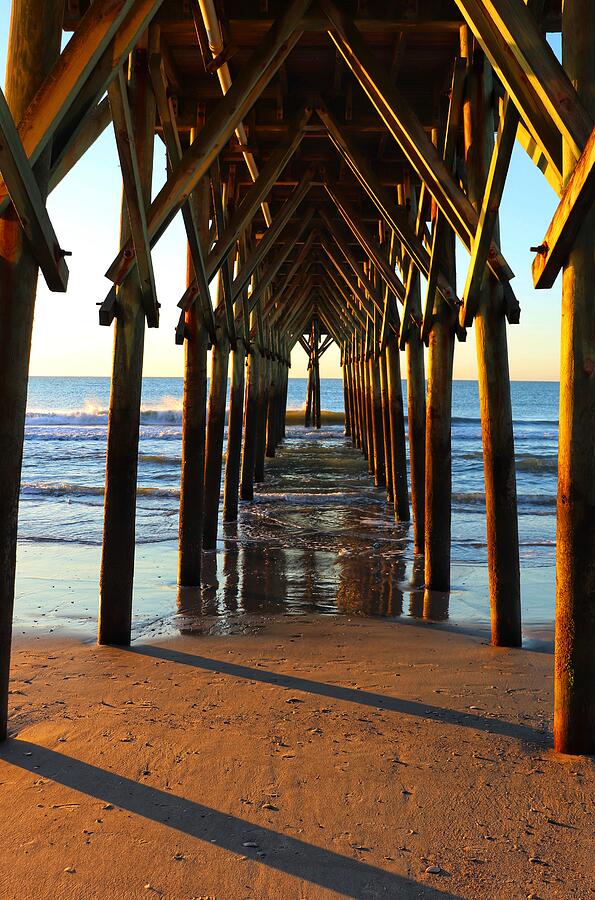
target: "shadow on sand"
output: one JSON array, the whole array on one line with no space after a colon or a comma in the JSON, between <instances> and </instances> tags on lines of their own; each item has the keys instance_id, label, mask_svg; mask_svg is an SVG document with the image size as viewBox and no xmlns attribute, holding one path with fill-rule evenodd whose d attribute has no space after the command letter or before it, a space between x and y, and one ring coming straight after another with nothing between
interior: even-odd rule
<instances>
[{"instance_id":1,"label":"shadow on sand","mask_svg":"<svg viewBox=\"0 0 595 900\"><path fill-rule=\"evenodd\" d=\"M0 759L15 766L143 817L243 857L248 856L264 866L352 898L414 897L458 900L458 896L423 884L356 859L351 858L195 802L135 781L33 743L16 739L8 742L0 751ZM245 848L246 840L256 844L257 848ZM256 856L257 850L266 855Z\"/></svg>"},{"instance_id":2,"label":"shadow on sand","mask_svg":"<svg viewBox=\"0 0 595 900\"><path fill-rule=\"evenodd\" d=\"M256 681L310 694L431 720L442 724L470 728L515 739L533 745L542 746L552 740L550 733L530 726L431 705L425 703L312 680L209 658L153 645L133 645L128 648L117 648L124 651L224 674L251 681Z\"/></svg>"}]
</instances>

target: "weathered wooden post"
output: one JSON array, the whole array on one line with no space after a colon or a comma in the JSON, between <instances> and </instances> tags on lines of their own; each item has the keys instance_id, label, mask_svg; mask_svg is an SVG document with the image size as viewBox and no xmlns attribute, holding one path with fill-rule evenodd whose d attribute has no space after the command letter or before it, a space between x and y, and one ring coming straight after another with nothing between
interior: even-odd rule
<instances>
[{"instance_id":1,"label":"weathered wooden post","mask_svg":"<svg viewBox=\"0 0 595 900\"><path fill-rule=\"evenodd\" d=\"M314 375L314 425L316 429L321 429L321 395L320 372L319 352L320 336L320 324L317 318L314 321L313 331L314 337L314 357L313 361Z\"/></svg>"},{"instance_id":2,"label":"weathered wooden post","mask_svg":"<svg viewBox=\"0 0 595 900\"><path fill-rule=\"evenodd\" d=\"M0 740L6 739L10 660L14 598L18 512L30 352L38 273L38 265L12 206L0 217L0 380L0 557ZM13 0L8 46L5 93L14 120L18 123L60 53L63 7L61 0L48 0L43 5L36 0ZM51 148L49 147L35 165L35 174L43 198L47 193Z\"/></svg>"},{"instance_id":3,"label":"weathered wooden post","mask_svg":"<svg viewBox=\"0 0 595 900\"><path fill-rule=\"evenodd\" d=\"M374 449L373 416L372 389L370 375L369 358L371 353L370 344L369 325L366 331L365 340L362 349L362 382L363 400L365 420L366 442L366 447L368 467L369 474L374 476Z\"/></svg>"},{"instance_id":4,"label":"weathered wooden post","mask_svg":"<svg viewBox=\"0 0 595 900\"><path fill-rule=\"evenodd\" d=\"M452 383L455 333L454 312L437 290L434 297L428 297L427 302L432 308L425 310L432 323L429 338L426 440L425 540L425 587L432 590L445 591L450 589L451 510L452 479L451 470L451 429ZM442 270L451 284L456 284L455 247L454 233L446 221L441 219L437 210L434 216L434 229L439 228L441 232L433 243L433 253L438 253L442 264Z\"/></svg>"},{"instance_id":5,"label":"weathered wooden post","mask_svg":"<svg viewBox=\"0 0 595 900\"><path fill-rule=\"evenodd\" d=\"M595 280L595 209L592 205L585 217L563 271L558 482L557 567L557 598L556 609L554 743L560 753L595 754L595 513L595 338L593 300ZM595 117L595 69L593 8L590 0L565 0L563 7L563 64L589 114ZM564 179L569 180L575 162L568 147L564 146Z\"/></svg>"},{"instance_id":6,"label":"weathered wooden post","mask_svg":"<svg viewBox=\"0 0 595 900\"><path fill-rule=\"evenodd\" d=\"M347 348L344 343L341 347L342 376L344 400L344 432L346 437L351 437L352 432L349 390Z\"/></svg>"},{"instance_id":7,"label":"weathered wooden post","mask_svg":"<svg viewBox=\"0 0 595 900\"><path fill-rule=\"evenodd\" d=\"M109 412L104 509L104 527L101 565L98 639L101 644L129 644L131 637L132 605L135 547L135 525L139 436L145 327L145 315L139 278L134 274L127 278L118 291L114 343L113 366ZM133 122L142 188L146 203L151 200L154 136L156 109L147 68L146 50L136 49L131 56L129 99ZM123 247L127 243L130 233L126 200L122 199L121 242Z\"/></svg>"},{"instance_id":8,"label":"weathered wooden post","mask_svg":"<svg viewBox=\"0 0 595 900\"><path fill-rule=\"evenodd\" d=\"M271 334L270 365L270 378L265 427L266 431L265 438L265 454L267 458L274 458L275 454L277 439L277 411L279 388L279 365L275 349L276 343L274 334Z\"/></svg>"},{"instance_id":9,"label":"weathered wooden post","mask_svg":"<svg viewBox=\"0 0 595 900\"><path fill-rule=\"evenodd\" d=\"M259 385L257 399L257 427L255 439L255 452L254 483L262 483L265 479L265 458L266 436L266 416L268 405L268 399L270 379L270 361L268 357L268 348L263 345L259 369Z\"/></svg>"},{"instance_id":10,"label":"weathered wooden post","mask_svg":"<svg viewBox=\"0 0 595 900\"><path fill-rule=\"evenodd\" d=\"M391 441L390 413L388 383L388 375L386 353L381 348L379 358L379 367L383 433L383 440L385 464L386 483L387 495L387 502L392 503L394 499L393 482L393 465Z\"/></svg>"},{"instance_id":11,"label":"weathered wooden post","mask_svg":"<svg viewBox=\"0 0 595 900\"><path fill-rule=\"evenodd\" d=\"M411 499L413 520L414 554L419 555L424 554L425 528L425 477L426 455L426 392L424 350L420 330L407 324L406 358L407 370L407 426L410 460ZM407 279L407 290L410 294L411 311L421 322L421 299L420 276L418 268L410 262ZM410 191L411 215L417 216L417 206L415 188ZM404 192L399 194L399 203L405 200Z\"/></svg>"},{"instance_id":12,"label":"weathered wooden post","mask_svg":"<svg viewBox=\"0 0 595 900\"><path fill-rule=\"evenodd\" d=\"M406 522L410 519L407 474L405 434L405 425L399 351L396 336L390 333L385 351L388 397L392 473L393 497L394 509L397 520L401 522Z\"/></svg>"},{"instance_id":13,"label":"weathered wooden post","mask_svg":"<svg viewBox=\"0 0 595 900\"><path fill-rule=\"evenodd\" d=\"M180 512L178 546L178 583L183 586L199 586L201 582L201 559L203 520L207 377L208 332L195 302L185 314L184 371L182 419L182 453L180 495ZM208 178L203 178L189 200L193 204L202 247L206 248L208 241L210 202L210 188ZM194 269L189 249L187 278L189 282L194 278Z\"/></svg>"},{"instance_id":14,"label":"weathered wooden post","mask_svg":"<svg viewBox=\"0 0 595 900\"><path fill-rule=\"evenodd\" d=\"M377 342L374 337L368 362L368 370L370 390L370 398L371 426L373 445L373 458L374 481L376 488L386 484L384 450L383 423L381 401L380 378L378 351Z\"/></svg>"},{"instance_id":15,"label":"weathered wooden post","mask_svg":"<svg viewBox=\"0 0 595 900\"><path fill-rule=\"evenodd\" d=\"M242 334L238 335L237 348L231 352L232 363L231 368L231 378L226 459L224 482L223 517L224 522L236 521L238 512L238 503L242 441L242 433L244 406L244 393L246 346L246 337Z\"/></svg>"},{"instance_id":16,"label":"weathered wooden post","mask_svg":"<svg viewBox=\"0 0 595 900\"><path fill-rule=\"evenodd\" d=\"M248 357L246 385L246 393L244 409L244 439L242 457L240 492L241 500L252 501L254 496L254 475L256 444L257 414L260 354L256 342L251 342ZM250 317L251 329L255 326L257 313L253 312Z\"/></svg>"},{"instance_id":17,"label":"weathered wooden post","mask_svg":"<svg viewBox=\"0 0 595 900\"><path fill-rule=\"evenodd\" d=\"M205 456L205 469L203 539L203 550L212 550L216 549L219 505L221 490L222 463L225 425L230 345L223 315L217 315L217 342L212 350ZM220 281L221 294L222 286Z\"/></svg>"},{"instance_id":18,"label":"weathered wooden post","mask_svg":"<svg viewBox=\"0 0 595 900\"><path fill-rule=\"evenodd\" d=\"M493 644L500 646L521 646L521 630L520 573L514 443L504 297L503 286L487 272L479 294L475 325L484 462L490 600ZM472 65L472 49L468 44L468 30L465 26L461 31L461 52L469 61L466 96L464 106L464 128L468 195L475 208L480 212L494 143L493 99L493 83L491 69L482 52L476 50L480 59ZM493 235L499 245L499 226L496 220Z\"/></svg>"}]
</instances>

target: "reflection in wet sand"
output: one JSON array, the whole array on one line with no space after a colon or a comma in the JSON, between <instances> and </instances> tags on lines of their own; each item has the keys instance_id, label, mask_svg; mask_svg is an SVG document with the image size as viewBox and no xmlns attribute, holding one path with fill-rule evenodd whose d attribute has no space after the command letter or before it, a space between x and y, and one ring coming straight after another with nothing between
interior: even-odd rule
<instances>
[{"instance_id":1,"label":"reflection in wet sand","mask_svg":"<svg viewBox=\"0 0 595 900\"><path fill-rule=\"evenodd\" d=\"M437 621L448 618L448 595L423 591L423 560L411 556L408 526L395 523L382 491L370 487L364 461L348 442L322 433L293 445L290 439L269 466L268 479L254 503L241 506L239 522L224 526L218 552L203 555L203 587L178 590L178 614L174 625L183 632L252 630L263 617L309 613L394 617L405 615Z\"/></svg>"}]
</instances>

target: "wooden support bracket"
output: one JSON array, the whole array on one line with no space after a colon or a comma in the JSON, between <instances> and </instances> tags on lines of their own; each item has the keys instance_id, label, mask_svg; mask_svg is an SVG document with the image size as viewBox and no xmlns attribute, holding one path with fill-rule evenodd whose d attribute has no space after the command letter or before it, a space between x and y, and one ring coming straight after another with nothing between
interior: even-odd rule
<instances>
[{"instance_id":1,"label":"wooden support bracket","mask_svg":"<svg viewBox=\"0 0 595 900\"><path fill-rule=\"evenodd\" d=\"M64 258L67 254L61 249L50 219L34 173L29 162L3 93L0 88L0 171L25 234L50 290L64 293L67 288L69 272Z\"/></svg>"},{"instance_id":2,"label":"wooden support bracket","mask_svg":"<svg viewBox=\"0 0 595 900\"><path fill-rule=\"evenodd\" d=\"M550 288L567 259L585 216L591 208L595 199L595 127L592 132L569 180L551 222L544 239L539 247L532 247L531 250L537 254L532 265L532 271L534 286L539 289Z\"/></svg>"}]
</instances>

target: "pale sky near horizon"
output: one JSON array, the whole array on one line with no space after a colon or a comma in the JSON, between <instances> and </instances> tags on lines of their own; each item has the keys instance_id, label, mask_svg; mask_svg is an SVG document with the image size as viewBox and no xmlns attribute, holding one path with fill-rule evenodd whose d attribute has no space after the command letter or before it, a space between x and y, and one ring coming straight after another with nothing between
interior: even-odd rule
<instances>
[{"instance_id":1,"label":"pale sky near horizon","mask_svg":"<svg viewBox=\"0 0 595 900\"><path fill-rule=\"evenodd\" d=\"M49 293L42 276L39 283L31 362L31 375L111 375L113 329L99 327L96 303L104 299L111 285L103 274L117 251L121 196L121 181L113 134L110 127L49 198L48 209L62 247L74 253L67 261L71 273L67 295ZM521 306L521 324L508 328L511 379L518 380L559 380L560 278L550 291L535 291L532 286L530 245L540 244L557 204L557 196L517 143L501 207L500 224L502 251L517 277L511 282ZM174 330L179 314L177 303L185 288L186 266L186 241L180 215L154 249L153 257L161 315L160 329L147 329L144 374L148 376L182 376L184 350L174 344ZM455 350L455 379L476 379L475 336L471 328L465 344L457 343ZM4 2L0 11L0 70L4 86L5 57L11 4ZM333 345L320 362L322 377L339 377L339 353ZM457 280L460 295L463 288L469 256L459 244L457 255ZM165 157L159 140L156 144L155 189L160 188L165 176ZM299 348L293 351L291 377L304 377L307 357ZM551 43L559 56L560 35L551 35Z\"/></svg>"}]
</instances>

